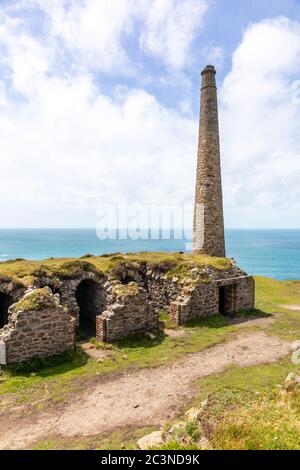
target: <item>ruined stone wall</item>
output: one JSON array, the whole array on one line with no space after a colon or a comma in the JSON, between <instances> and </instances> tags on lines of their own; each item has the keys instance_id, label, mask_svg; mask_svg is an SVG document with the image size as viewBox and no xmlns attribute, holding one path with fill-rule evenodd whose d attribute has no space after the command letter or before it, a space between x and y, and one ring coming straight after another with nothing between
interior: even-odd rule
<instances>
[{"instance_id":1,"label":"ruined stone wall","mask_svg":"<svg viewBox=\"0 0 300 470\"><path fill-rule=\"evenodd\" d=\"M254 308L255 304L255 282L253 276L247 276L240 280L236 288L236 311L243 310L250 310Z\"/></svg>"},{"instance_id":2,"label":"ruined stone wall","mask_svg":"<svg viewBox=\"0 0 300 470\"><path fill-rule=\"evenodd\" d=\"M254 308L255 298L255 283L253 277L249 276L242 276L244 277L216 281L209 284L201 284L184 289L176 301L170 303L170 315L172 320L175 324L182 325L196 318L201 318L220 313L219 297L221 288L225 290L225 315L232 315L236 314L241 310L249 310Z\"/></svg>"},{"instance_id":3,"label":"ruined stone wall","mask_svg":"<svg viewBox=\"0 0 300 470\"><path fill-rule=\"evenodd\" d=\"M36 357L45 357L57 354L74 349L75 343L75 321L64 307L60 305L59 298L52 293L50 289L46 288L30 292L24 297L20 303L20 308L17 303L10 308L9 322L0 332L0 341L2 353L2 362L8 364L20 362ZM42 303L38 297L39 292L41 293Z\"/></svg>"},{"instance_id":4,"label":"ruined stone wall","mask_svg":"<svg viewBox=\"0 0 300 470\"><path fill-rule=\"evenodd\" d=\"M146 289L148 294L148 298L153 304L154 308L156 312L163 311L169 313L170 303L176 299L181 291L182 287L179 283L178 278L173 278L173 280L166 279L166 276L163 276L153 273L147 279L146 285Z\"/></svg>"},{"instance_id":5,"label":"ruined stone wall","mask_svg":"<svg viewBox=\"0 0 300 470\"><path fill-rule=\"evenodd\" d=\"M62 305L67 307L69 312L76 320L76 325L79 326L80 320L80 310L76 296L77 287L84 281L94 281L98 285L99 291L101 291L102 302L103 308L101 305L100 310L104 310L107 302L108 304L107 296L109 295L107 291L109 284L106 284L107 280L107 276L102 275L98 275L92 272L86 272L82 271L76 275L76 278L66 279L58 279L54 280L49 278L43 277L38 278L35 283L35 287L41 288L47 286L55 293L59 293L61 302Z\"/></svg>"},{"instance_id":6,"label":"ruined stone wall","mask_svg":"<svg viewBox=\"0 0 300 470\"><path fill-rule=\"evenodd\" d=\"M196 318L203 318L218 313L219 301L219 291L217 286L213 283L209 284L200 284L192 287L180 296L180 298L176 301L171 303L170 308L170 315L172 320L175 324L182 325Z\"/></svg>"},{"instance_id":7,"label":"ruined stone wall","mask_svg":"<svg viewBox=\"0 0 300 470\"><path fill-rule=\"evenodd\" d=\"M125 295L117 298L115 303L109 306L105 312L101 315L97 316L96 321L96 332L98 341L110 342L131 336L159 329L159 320L158 316L155 312L152 303L147 301L146 294L143 289L139 288L137 293L133 295Z\"/></svg>"},{"instance_id":8,"label":"ruined stone wall","mask_svg":"<svg viewBox=\"0 0 300 470\"><path fill-rule=\"evenodd\" d=\"M62 276L47 277L43 273L35 279L34 291L24 294L25 286L14 285L13 280L1 278L0 283L0 291L5 296L10 294L13 301L19 300L18 307L14 305L9 309L8 324L0 332L0 359L3 354L3 345L6 350L7 358L10 363L59 353L74 347L75 336L74 323L81 327L87 334L96 335L99 341L113 341L140 333L145 333L159 328L158 312L162 310L169 313L175 324L183 324L196 318L202 318L219 313L234 315L240 310L254 308L254 280L236 266L234 262L227 269L217 269L212 266L191 266L178 276L169 277L172 267L168 259L163 265L132 262L121 263L114 271L107 274L98 272L79 270L70 277L67 273ZM33 308L28 308L28 296L34 296L37 291L43 291L43 302L33 303ZM0 310L2 324L7 319L7 298L5 297ZM83 324L88 320L88 325Z\"/></svg>"}]
</instances>

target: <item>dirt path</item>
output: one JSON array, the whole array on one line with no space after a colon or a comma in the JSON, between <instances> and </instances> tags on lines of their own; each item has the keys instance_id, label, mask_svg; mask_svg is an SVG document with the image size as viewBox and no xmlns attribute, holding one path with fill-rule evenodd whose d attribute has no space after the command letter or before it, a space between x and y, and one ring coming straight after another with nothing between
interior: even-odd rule
<instances>
[{"instance_id":1,"label":"dirt path","mask_svg":"<svg viewBox=\"0 0 300 470\"><path fill-rule=\"evenodd\" d=\"M281 307L289 310L296 311L300 311L300 305L281 305Z\"/></svg>"},{"instance_id":2,"label":"dirt path","mask_svg":"<svg viewBox=\"0 0 300 470\"><path fill-rule=\"evenodd\" d=\"M193 389L192 383L195 379L212 374L219 373L231 365L248 366L274 362L287 355L290 350L290 344L266 335L262 332L252 332L243 334L227 343L218 345L202 352L190 355L168 367L164 366L156 368L134 371L105 382L99 382L91 389L78 396L72 397L60 414L53 411L39 412L34 418L25 414L0 416L0 449L7 449L25 448L37 441L52 436L72 437L76 436L97 434L112 431L123 426L136 426L159 425L171 416L173 411L177 409L191 398Z\"/></svg>"}]
</instances>

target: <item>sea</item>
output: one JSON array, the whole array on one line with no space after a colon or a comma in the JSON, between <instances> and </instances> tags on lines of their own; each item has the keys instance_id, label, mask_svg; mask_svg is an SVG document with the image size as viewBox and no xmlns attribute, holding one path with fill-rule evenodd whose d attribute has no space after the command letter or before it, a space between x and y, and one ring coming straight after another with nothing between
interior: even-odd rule
<instances>
[{"instance_id":1,"label":"sea","mask_svg":"<svg viewBox=\"0 0 300 470\"><path fill-rule=\"evenodd\" d=\"M0 262L18 258L33 260L39 260L54 257L78 257L88 254L99 255L113 253L129 253L145 251L160 252L169 252L188 251L191 239L178 240L173 232L170 239L164 239L164 234L160 233L158 239L140 239L136 240L128 239L113 239L101 240L97 238L95 229L0 229ZM235 259L240 267L250 274L263 276L281 280L300 280L300 230L247 229L228 229L225 234L227 256Z\"/></svg>"}]
</instances>

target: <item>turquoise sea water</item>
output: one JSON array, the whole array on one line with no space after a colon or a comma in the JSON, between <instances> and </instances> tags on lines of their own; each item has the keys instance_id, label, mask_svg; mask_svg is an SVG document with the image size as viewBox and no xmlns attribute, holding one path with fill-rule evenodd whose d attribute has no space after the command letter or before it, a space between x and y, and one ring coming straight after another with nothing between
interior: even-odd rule
<instances>
[{"instance_id":1,"label":"turquoise sea water","mask_svg":"<svg viewBox=\"0 0 300 470\"><path fill-rule=\"evenodd\" d=\"M186 240L109 240L101 241L97 237L94 229L31 229L21 230L0 229L0 261L17 258L36 259L43 259L53 257L78 257L88 253L99 255L106 253L122 252L159 251L169 252L176 251L185 251ZM255 274L280 279L300 279L300 230L247 230L231 229L226 231L226 240L227 256L235 258L239 266L246 270L250 274Z\"/></svg>"}]
</instances>

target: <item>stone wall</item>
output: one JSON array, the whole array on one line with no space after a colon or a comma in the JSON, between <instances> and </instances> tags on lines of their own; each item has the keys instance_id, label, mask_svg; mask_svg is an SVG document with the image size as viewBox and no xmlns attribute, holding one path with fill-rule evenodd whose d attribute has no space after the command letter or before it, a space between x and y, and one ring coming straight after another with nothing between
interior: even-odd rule
<instances>
[{"instance_id":1,"label":"stone wall","mask_svg":"<svg viewBox=\"0 0 300 470\"><path fill-rule=\"evenodd\" d=\"M36 357L45 357L58 354L67 351L74 350L75 342L75 321L66 309L60 305L59 296L53 294L50 288L46 287L43 289L39 289L28 292L19 303L12 305L9 310L9 322L0 332L0 340L2 355L2 363L10 364L24 361Z\"/></svg>"},{"instance_id":2,"label":"stone wall","mask_svg":"<svg viewBox=\"0 0 300 470\"><path fill-rule=\"evenodd\" d=\"M217 286L213 283L209 284L200 284L186 289L176 301L171 303L170 308L170 313L172 321L176 324L181 325L186 323L196 318L203 318L218 313L219 291Z\"/></svg>"},{"instance_id":3,"label":"stone wall","mask_svg":"<svg viewBox=\"0 0 300 470\"><path fill-rule=\"evenodd\" d=\"M249 276L215 281L210 284L200 284L183 289L178 299L170 304L170 315L172 320L175 324L182 325L196 318L202 318L219 313L226 315L233 315L242 310L249 310L254 308L255 300L255 283L253 277ZM221 311L220 298L220 289L224 289L224 312Z\"/></svg>"},{"instance_id":4,"label":"stone wall","mask_svg":"<svg viewBox=\"0 0 300 470\"><path fill-rule=\"evenodd\" d=\"M237 285L236 298L236 311L243 310L250 310L254 308L255 304L255 282L253 276L246 276L239 281Z\"/></svg>"},{"instance_id":5,"label":"stone wall","mask_svg":"<svg viewBox=\"0 0 300 470\"><path fill-rule=\"evenodd\" d=\"M182 288L179 282L178 278L174 277L171 281L165 275L161 275L157 273L152 272L147 278L145 285L148 294L148 298L153 304L154 308L156 312L162 311L169 312L170 303L176 299L180 293Z\"/></svg>"},{"instance_id":6,"label":"stone wall","mask_svg":"<svg viewBox=\"0 0 300 470\"><path fill-rule=\"evenodd\" d=\"M0 331L0 358L5 351L8 363L21 361L34 357L41 357L58 353L74 348L75 322L88 337L96 336L98 340L111 342L125 337L158 329L159 325L158 311L162 310L169 313L174 323L183 324L196 318L202 318L219 313L226 315L234 315L240 310L254 308L254 280L241 270L232 262L230 267L225 269L217 269L212 266L185 266L178 276L170 274L173 268L167 259L161 264L129 262L118 264L116 269L108 274L99 272L79 270L59 276L46 277L43 270L35 279L33 289L22 298L26 288L13 283L9 278L0 280L0 304L3 295L0 311L0 326L8 320L8 324ZM36 301L35 297L40 291L43 301ZM9 308L7 317L7 307L11 302L15 303Z\"/></svg>"},{"instance_id":7,"label":"stone wall","mask_svg":"<svg viewBox=\"0 0 300 470\"><path fill-rule=\"evenodd\" d=\"M125 288L121 295L116 294L115 302L108 307L107 310L96 318L96 335L98 341L111 342L134 335L156 330L159 328L159 320L158 316L155 312L152 303L147 300L146 292L141 288L130 283L127 293ZM116 290L120 288L120 286L116 286ZM136 289L131 292L130 289Z\"/></svg>"},{"instance_id":8,"label":"stone wall","mask_svg":"<svg viewBox=\"0 0 300 470\"><path fill-rule=\"evenodd\" d=\"M55 280L42 276L35 281L35 287L41 288L46 286L50 287L53 292L60 294L61 304L67 307L70 313L76 320L76 324L79 328L80 322L80 308L77 297L77 292L83 282L88 281L93 281L98 288L98 293L95 291L97 299L93 302L95 309L100 310L96 313L98 314L105 309L107 301L106 298L108 294L106 290L110 287L107 283L107 276L90 272L81 271L77 273L74 278L56 279ZM101 296L101 301L98 300Z\"/></svg>"}]
</instances>

